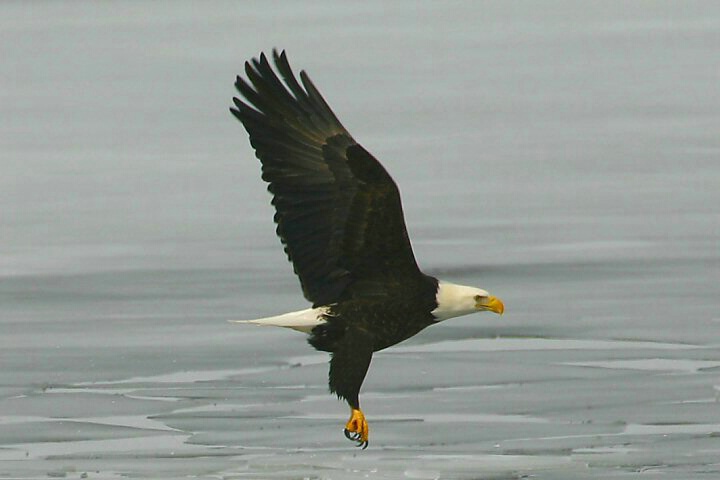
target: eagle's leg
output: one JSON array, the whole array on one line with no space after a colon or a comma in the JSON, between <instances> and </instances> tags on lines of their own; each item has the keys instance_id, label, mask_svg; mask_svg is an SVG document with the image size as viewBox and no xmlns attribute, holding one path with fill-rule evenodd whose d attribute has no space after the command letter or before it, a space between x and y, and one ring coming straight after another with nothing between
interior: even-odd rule
<instances>
[{"instance_id":1,"label":"eagle's leg","mask_svg":"<svg viewBox=\"0 0 720 480\"><path fill-rule=\"evenodd\" d=\"M369 426L362 411L358 408L351 407L351 416L344 429L344 433L347 438L358 443L357 447L367 448L369 436Z\"/></svg>"},{"instance_id":2,"label":"eagle's leg","mask_svg":"<svg viewBox=\"0 0 720 480\"><path fill-rule=\"evenodd\" d=\"M351 409L351 415L344 429L345 436L349 439L356 442L358 447L367 448L369 430L367 421L359 405L359 391L368 369L372 357L373 349L372 337L362 329L348 328L342 338L335 345L330 363L329 384L331 392L346 400Z\"/></svg>"}]
</instances>

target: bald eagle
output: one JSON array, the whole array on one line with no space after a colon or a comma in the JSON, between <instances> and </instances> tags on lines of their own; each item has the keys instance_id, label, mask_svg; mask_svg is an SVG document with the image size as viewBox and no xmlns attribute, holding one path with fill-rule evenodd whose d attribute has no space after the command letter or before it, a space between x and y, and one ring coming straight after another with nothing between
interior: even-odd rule
<instances>
[{"instance_id":1,"label":"bald eagle","mask_svg":"<svg viewBox=\"0 0 720 480\"><path fill-rule=\"evenodd\" d=\"M330 352L329 390L348 403L352 414L344 429L345 436L364 449L368 446L369 428L359 402L359 392L374 353L408 339L427 327L447 319L480 311L503 313L503 302L482 289L445 282L424 274L417 265L407 233L398 188L383 166L351 136L338 119L304 71L296 79L284 52L272 51L277 76L264 54L245 63L246 80L238 76L235 85L244 99L233 98L232 114L245 126L256 155L262 165L262 179L269 184L278 235L299 279L305 298L312 303L312 308L272 317L238 322L285 327L306 333L310 344L318 350Z\"/></svg>"}]
</instances>

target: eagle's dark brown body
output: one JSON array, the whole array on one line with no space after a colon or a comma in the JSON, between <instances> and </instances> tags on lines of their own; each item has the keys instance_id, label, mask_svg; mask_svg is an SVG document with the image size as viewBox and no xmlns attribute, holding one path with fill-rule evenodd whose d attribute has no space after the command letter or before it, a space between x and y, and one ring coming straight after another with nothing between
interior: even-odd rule
<instances>
[{"instance_id":1,"label":"eagle's dark brown body","mask_svg":"<svg viewBox=\"0 0 720 480\"><path fill-rule=\"evenodd\" d=\"M391 346L413 336L436 321L431 312L438 306L434 299L438 284L436 279L426 276L420 284L407 286L396 291L389 291L385 294L342 301L330 307L325 323L314 328L308 340L311 345L319 350L333 353L330 365L329 384L331 392L346 400L351 407L359 408L359 391L373 353Z\"/></svg>"}]
</instances>

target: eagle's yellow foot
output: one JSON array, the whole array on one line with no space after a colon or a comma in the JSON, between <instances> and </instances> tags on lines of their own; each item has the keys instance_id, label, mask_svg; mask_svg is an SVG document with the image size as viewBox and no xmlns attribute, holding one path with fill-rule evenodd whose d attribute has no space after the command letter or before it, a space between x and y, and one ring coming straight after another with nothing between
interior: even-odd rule
<instances>
[{"instance_id":1,"label":"eagle's yellow foot","mask_svg":"<svg viewBox=\"0 0 720 480\"><path fill-rule=\"evenodd\" d=\"M350 440L357 442L357 446L366 449L368 445L369 429L368 424L362 411L359 409L351 408L351 416L345 427L344 432L345 436Z\"/></svg>"}]
</instances>

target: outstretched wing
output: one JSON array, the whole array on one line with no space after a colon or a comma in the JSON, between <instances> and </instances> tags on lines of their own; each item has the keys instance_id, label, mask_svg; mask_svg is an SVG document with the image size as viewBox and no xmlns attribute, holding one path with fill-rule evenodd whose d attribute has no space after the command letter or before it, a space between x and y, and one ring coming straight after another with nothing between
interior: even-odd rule
<instances>
[{"instance_id":1,"label":"outstretched wing","mask_svg":"<svg viewBox=\"0 0 720 480\"><path fill-rule=\"evenodd\" d=\"M400 197L396 184L378 161L350 136L304 71L300 73L300 83L291 70L284 51L280 54L273 50L273 59L282 81L273 70L264 54L244 64L248 81L238 77L235 86L245 99L233 98L235 107L230 110L243 124L249 134L251 143L262 166L262 178L268 183L276 213L277 232L300 280L305 297L316 306L330 304L351 297L359 284L368 285L399 281L403 277L419 274L406 230Z\"/></svg>"}]
</instances>

